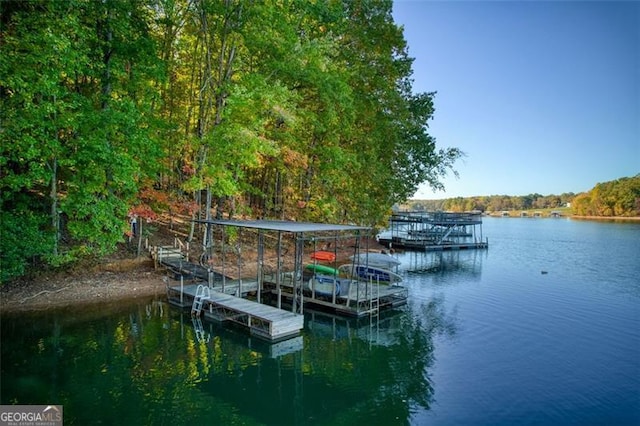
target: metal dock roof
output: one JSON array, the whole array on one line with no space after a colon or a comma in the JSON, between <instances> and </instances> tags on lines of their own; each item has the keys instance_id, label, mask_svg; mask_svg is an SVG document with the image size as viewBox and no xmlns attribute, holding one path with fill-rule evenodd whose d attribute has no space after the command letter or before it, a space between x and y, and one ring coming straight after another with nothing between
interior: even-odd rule
<instances>
[{"instance_id":1,"label":"metal dock roof","mask_svg":"<svg viewBox=\"0 0 640 426\"><path fill-rule=\"evenodd\" d=\"M351 225L331 224L307 222L284 221L272 220L196 220L195 222L214 225L229 226L276 231L296 233L331 232L349 231L370 230L370 227Z\"/></svg>"}]
</instances>

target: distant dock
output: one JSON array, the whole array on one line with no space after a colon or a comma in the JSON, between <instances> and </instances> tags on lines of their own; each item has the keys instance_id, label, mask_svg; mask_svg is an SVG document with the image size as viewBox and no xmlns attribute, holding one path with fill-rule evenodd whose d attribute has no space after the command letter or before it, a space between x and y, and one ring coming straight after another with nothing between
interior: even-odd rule
<instances>
[{"instance_id":1,"label":"distant dock","mask_svg":"<svg viewBox=\"0 0 640 426\"><path fill-rule=\"evenodd\" d=\"M467 213L435 212L400 212L392 215L389 221L389 231L379 236L379 242L388 247L416 251L432 251L478 249L488 249L488 240L483 238L482 231L482 219L480 213L471 212Z\"/></svg>"}]
</instances>

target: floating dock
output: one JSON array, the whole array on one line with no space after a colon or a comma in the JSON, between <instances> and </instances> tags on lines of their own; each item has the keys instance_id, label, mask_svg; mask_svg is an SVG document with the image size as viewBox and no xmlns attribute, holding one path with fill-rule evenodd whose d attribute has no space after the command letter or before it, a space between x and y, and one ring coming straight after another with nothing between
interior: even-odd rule
<instances>
[{"instance_id":1,"label":"floating dock","mask_svg":"<svg viewBox=\"0 0 640 426\"><path fill-rule=\"evenodd\" d=\"M304 326L304 316L223 292L221 287L211 289L202 284L190 284L179 286L172 286L168 288L169 302L174 305L185 308L191 306L194 317L202 314L206 318L221 322L229 321L240 325L248 329L251 334L271 341L279 341L297 336ZM234 292L234 286L228 286L227 291ZM252 285L244 285L248 293ZM254 282L253 291L257 288ZM236 284L235 291L240 288ZM193 312L197 308L197 312Z\"/></svg>"},{"instance_id":2,"label":"floating dock","mask_svg":"<svg viewBox=\"0 0 640 426\"><path fill-rule=\"evenodd\" d=\"M181 308L191 308L193 317L198 317L202 314L206 318L222 322L231 322L236 323L249 330L251 334L272 342L276 342L298 336L304 325L304 315L289 312L243 298L258 291L258 280L231 279L209 268L189 262L179 248L165 247L157 247L152 254L157 264L172 272L174 279L179 280L180 284L167 286L168 303Z\"/></svg>"},{"instance_id":3,"label":"floating dock","mask_svg":"<svg viewBox=\"0 0 640 426\"><path fill-rule=\"evenodd\" d=\"M387 247L418 251L431 251L477 249L483 249L488 248L488 240L482 238L482 221L480 213L421 212L401 212L392 214L389 223L389 231L379 236L379 242Z\"/></svg>"}]
</instances>

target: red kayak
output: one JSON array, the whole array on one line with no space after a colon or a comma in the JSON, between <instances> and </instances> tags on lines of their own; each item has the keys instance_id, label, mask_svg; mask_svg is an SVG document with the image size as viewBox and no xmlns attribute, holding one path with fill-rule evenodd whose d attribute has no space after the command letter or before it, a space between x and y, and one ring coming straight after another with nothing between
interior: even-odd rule
<instances>
[{"instance_id":1,"label":"red kayak","mask_svg":"<svg viewBox=\"0 0 640 426\"><path fill-rule=\"evenodd\" d=\"M325 251L316 251L311 254L311 259L319 261L324 261L331 262L335 261L336 257L334 253L333 252Z\"/></svg>"}]
</instances>

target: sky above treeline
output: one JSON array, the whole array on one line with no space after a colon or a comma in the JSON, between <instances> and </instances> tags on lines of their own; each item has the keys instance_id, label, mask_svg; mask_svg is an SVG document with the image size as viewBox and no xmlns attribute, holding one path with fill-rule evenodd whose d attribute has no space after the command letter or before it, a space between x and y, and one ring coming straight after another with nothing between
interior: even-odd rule
<instances>
[{"instance_id":1,"label":"sky above treeline","mask_svg":"<svg viewBox=\"0 0 640 426\"><path fill-rule=\"evenodd\" d=\"M439 147L458 147L467 155L456 163L459 179L450 174L443 179L445 191L434 192L427 186L421 186L413 198L434 199L504 194L509 195L578 193L589 190L597 183L640 174L640 1L462 1L394 0L393 13L396 24L403 26L410 56L416 59L413 64L414 92L436 92L434 119L429 122L429 133L435 137Z\"/></svg>"}]
</instances>

